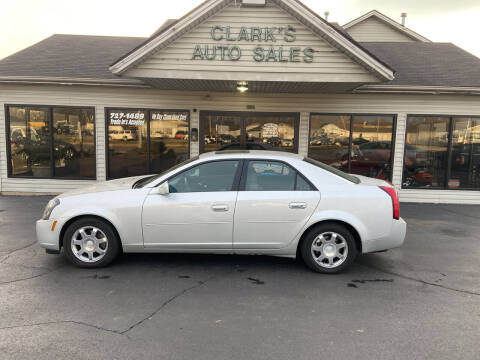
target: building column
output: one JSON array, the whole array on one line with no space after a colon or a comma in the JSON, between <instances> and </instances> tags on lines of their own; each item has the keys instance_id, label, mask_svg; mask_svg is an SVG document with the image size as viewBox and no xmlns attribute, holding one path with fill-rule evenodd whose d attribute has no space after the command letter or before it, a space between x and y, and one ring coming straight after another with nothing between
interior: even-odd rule
<instances>
[{"instance_id":1,"label":"building column","mask_svg":"<svg viewBox=\"0 0 480 360\"><path fill-rule=\"evenodd\" d=\"M299 131L298 148L298 154L303 156L307 156L308 154L309 133L310 113L308 112L301 112L300 115Z\"/></svg>"},{"instance_id":2,"label":"building column","mask_svg":"<svg viewBox=\"0 0 480 360\"><path fill-rule=\"evenodd\" d=\"M189 142L190 140L190 157L194 157L199 155L199 145L200 141L205 141L202 139L200 139L199 118L200 111L199 110L195 111L190 111L190 130L196 127L199 133L199 137L197 142L192 142L190 138Z\"/></svg>"},{"instance_id":3,"label":"building column","mask_svg":"<svg viewBox=\"0 0 480 360\"><path fill-rule=\"evenodd\" d=\"M403 172L404 151L405 145L406 124L407 120L407 113L398 113L397 116L396 126L395 141L393 159L393 171L392 182L396 187L397 189L401 189L402 184Z\"/></svg>"},{"instance_id":4,"label":"building column","mask_svg":"<svg viewBox=\"0 0 480 360\"><path fill-rule=\"evenodd\" d=\"M96 145L96 177L98 181L105 181L107 172L106 165L106 161L107 151L106 147L105 120L105 108L102 106L95 106L95 123Z\"/></svg>"}]
</instances>

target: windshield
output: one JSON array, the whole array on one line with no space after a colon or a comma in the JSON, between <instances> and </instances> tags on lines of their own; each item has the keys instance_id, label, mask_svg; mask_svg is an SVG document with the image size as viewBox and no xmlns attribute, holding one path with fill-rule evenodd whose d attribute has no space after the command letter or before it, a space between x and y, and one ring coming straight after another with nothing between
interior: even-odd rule
<instances>
[{"instance_id":1,"label":"windshield","mask_svg":"<svg viewBox=\"0 0 480 360\"><path fill-rule=\"evenodd\" d=\"M159 174L148 177L141 179L134 183L133 188L141 188L155 181L167 173L172 171L178 168L197 160L199 158L198 156L189 159L174 166Z\"/></svg>"},{"instance_id":2,"label":"windshield","mask_svg":"<svg viewBox=\"0 0 480 360\"><path fill-rule=\"evenodd\" d=\"M333 167L307 157L306 156L303 160L315 166L334 174L340 177L353 183L358 184L361 182L360 179L352 175L348 174Z\"/></svg>"}]
</instances>

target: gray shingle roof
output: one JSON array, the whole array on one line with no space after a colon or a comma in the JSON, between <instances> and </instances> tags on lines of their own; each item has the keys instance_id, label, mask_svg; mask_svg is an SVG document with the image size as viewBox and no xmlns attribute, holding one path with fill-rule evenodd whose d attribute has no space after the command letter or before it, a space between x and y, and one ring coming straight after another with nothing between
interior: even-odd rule
<instances>
[{"instance_id":1,"label":"gray shingle roof","mask_svg":"<svg viewBox=\"0 0 480 360\"><path fill-rule=\"evenodd\" d=\"M89 36L79 35L54 35L0 61L0 76L23 76L46 77L81 78L119 79L109 71L109 65L121 56L145 40L146 38L132 37Z\"/></svg>"},{"instance_id":2,"label":"gray shingle roof","mask_svg":"<svg viewBox=\"0 0 480 360\"><path fill-rule=\"evenodd\" d=\"M0 76L79 78L114 79L120 78L109 72L109 65L128 52L146 40L145 38L71 35L54 35L38 43L0 61ZM452 44L446 43L412 43L366 42L360 44L365 48L393 68L396 72L396 79L385 84L398 85L440 86L455 87L480 87L480 59Z\"/></svg>"},{"instance_id":3,"label":"gray shingle roof","mask_svg":"<svg viewBox=\"0 0 480 360\"><path fill-rule=\"evenodd\" d=\"M443 86L450 87L480 87L480 59L451 43L425 43L417 42L413 43L385 42L365 42L360 44L391 66L396 72L394 80L384 84L393 85Z\"/></svg>"}]
</instances>

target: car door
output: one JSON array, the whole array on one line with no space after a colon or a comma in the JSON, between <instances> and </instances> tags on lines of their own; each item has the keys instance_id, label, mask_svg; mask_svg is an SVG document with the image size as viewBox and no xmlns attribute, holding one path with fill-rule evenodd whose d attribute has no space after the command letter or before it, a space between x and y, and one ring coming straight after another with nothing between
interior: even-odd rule
<instances>
[{"instance_id":1,"label":"car door","mask_svg":"<svg viewBox=\"0 0 480 360\"><path fill-rule=\"evenodd\" d=\"M251 249L276 249L285 247L291 242L304 226L316 208L320 200L320 194L311 183L292 167L284 162L267 160L245 160L240 188L238 195L234 219L234 249L240 250Z\"/></svg>"},{"instance_id":2,"label":"car door","mask_svg":"<svg viewBox=\"0 0 480 360\"><path fill-rule=\"evenodd\" d=\"M145 248L172 249L184 250L189 249L232 249L233 233L233 216L235 209L238 183L241 170L241 160L223 160L201 163L174 176L168 180L170 194L166 195L151 194L147 196L143 206L142 221L144 240Z\"/></svg>"}]
</instances>

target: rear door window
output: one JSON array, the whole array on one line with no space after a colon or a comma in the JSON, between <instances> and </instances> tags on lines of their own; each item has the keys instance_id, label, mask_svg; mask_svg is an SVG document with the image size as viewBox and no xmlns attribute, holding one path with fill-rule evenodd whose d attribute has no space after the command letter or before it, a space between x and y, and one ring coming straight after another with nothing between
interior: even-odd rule
<instances>
[{"instance_id":1,"label":"rear door window","mask_svg":"<svg viewBox=\"0 0 480 360\"><path fill-rule=\"evenodd\" d=\"M309 191L316 190L303 177L301 174L288 165L282 162L262 160L252 160L248 162L245 183L245 191Z\"/></svg>"}]
</instances>

